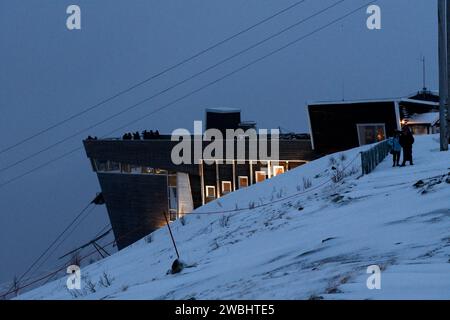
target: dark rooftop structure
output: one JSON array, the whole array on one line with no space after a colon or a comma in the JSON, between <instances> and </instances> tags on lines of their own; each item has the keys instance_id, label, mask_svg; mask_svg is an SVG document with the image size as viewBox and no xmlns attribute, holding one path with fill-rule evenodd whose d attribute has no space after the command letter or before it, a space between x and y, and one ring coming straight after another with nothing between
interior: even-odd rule
<instances>
[{"instance_id":1,"label":"dark rooftop structure","mask_svg":"<svg viewBox=\"0 0 450 320\"><path fill-rule=\"evenodd\" d=\"M434 116L439 108L439 94L429 91L420 91L404 98L391 99L325 102L310 103L306 106L309 119L312 148L319 154L328 154L383 140L405 125L409 125L414 134L428 134L438 132L439 128ZM419 118L421 122L415 121Z\"/></svg>"}]
</instances>

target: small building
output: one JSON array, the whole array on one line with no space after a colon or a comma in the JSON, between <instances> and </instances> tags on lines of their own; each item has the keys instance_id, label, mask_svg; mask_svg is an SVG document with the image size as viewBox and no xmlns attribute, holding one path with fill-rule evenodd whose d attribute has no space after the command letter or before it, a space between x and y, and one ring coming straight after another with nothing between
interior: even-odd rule
<instances>
[{"instance_id":1,"label":"small building","mask_svg":"<svg viewBox=\"0 0 450 320\"><path fill-rule=\"evenodd\" d=\"M241 110L234 108L209 108L205 110L206 125L206 129L217 129L224 133L225 133L226 129L232 129L234 130L239 128L241 123Z\"/></svg>"},{"instance_id":2,"label":"small building","mask_svg":"<svg viewBox=\"0 0 450 320\"><path fill-rule=\"evenodd\" d=\"M403 120L403 124L408 125L411 129L414 135L432 134L439 133L439 128L440 112L429 112L427 113L419 114L415 114L410 117Z\"/></svg>"},{"instance_id":3,"label":"small building","mask_svg":"<svg viewBox=\"0 0 450 320\"><path fill-rule=\"evenodd\" d=\"M438 132L438 122L433 121L439 109L439 97L437 93L429 91L421 91L407 97L396 99L362 100L354 101L320 102L307 104L307 112L309 121L312 149L319 154L328 154L356 147L381 141L392 135L394 131L401 129L402 125L409 125L418 134Z\"/></svg>"}]
</instances>

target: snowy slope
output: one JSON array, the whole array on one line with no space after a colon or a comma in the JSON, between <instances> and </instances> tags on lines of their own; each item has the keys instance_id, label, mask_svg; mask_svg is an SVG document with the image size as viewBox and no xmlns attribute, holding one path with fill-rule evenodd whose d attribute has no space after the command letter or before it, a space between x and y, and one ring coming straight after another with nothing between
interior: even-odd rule
<instances>
[{"instance_id":1,"label":"snowy slope","mask_svg":"<svg viewBox=\"0 0 450 320\"><path fill-rule=\"evenodd\" d=\"M330 183L330 155L269 180L228 195L197 210L182 221L177 221L172 224L175 237L183 260L192 266L175 275L166 275L174 258L174 253L166 227L151 234L151 241L144 239L126 249L82 270L84 287L75 298L87 299L305 299L321 297L327 299L406 299L427 298L450 299L450 186L448 176L450 165L449 152L439 152L438 136L418 136L414 146L415 166L392 169L390 156L371 174L358 179L359 173L355 172L338 183ZM66 279L61 279L21 295L20 299L70 299L75 297L65 287ZM382 268L381 290L368 290L366 284L367 276L366 267L375 264ZM359 169L358 148L343 153L348 170ZM223 214L204 214L207 212L249 208L256 208ZM113 279L111 285L100 285L103 272ZM303 178L310 178L313 186L303 191ZM419 180L423 180L424 185L417 187L412 186ZM86 286L89 282L96 287L91 290ZM338 160L340 154L332 156ZM275 203L260 207L270 202Z\"/></svg>"}]
</instances>

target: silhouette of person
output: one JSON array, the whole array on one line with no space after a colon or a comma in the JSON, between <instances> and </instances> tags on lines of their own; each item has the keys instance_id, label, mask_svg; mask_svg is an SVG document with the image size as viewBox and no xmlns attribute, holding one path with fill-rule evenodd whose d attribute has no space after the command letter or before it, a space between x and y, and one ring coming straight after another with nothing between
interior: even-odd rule
<instances>
[{"instance_id":1,"label":"silhouette of person","mask_svg":"<svg viewBox=\"0 0 450 320\"><path fill-rule=\"evenodd\" d=\"M414 142L414 138L412 133L409 127L405 125L402 129L402 133L400 135L399 142L401 146L403 149L403 161L401 166L405 166L406 162L409 162L411 166L412 164L413 166L412 147L412 146Z\"/></svg>"},{"instance_id":2,"label":"silhouette of person","mask_svg":"<svg viewBox=\"0 0 450 320\"><path fill-rule=\"evenodd\" d=\"M393 156L393 167L398 166L399 166L401 150L402 148L399 141L400 137L400 131L396 130L395 129L393 137L390 138L388 142L391 148L391 153Z\"/></svg>"}]
</instances>

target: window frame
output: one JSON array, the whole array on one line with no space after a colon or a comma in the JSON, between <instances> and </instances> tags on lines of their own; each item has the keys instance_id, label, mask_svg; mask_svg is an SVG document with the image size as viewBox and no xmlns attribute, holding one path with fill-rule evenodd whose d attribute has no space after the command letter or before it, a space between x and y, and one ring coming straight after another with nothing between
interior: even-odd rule
<instances>
[{"instance_id":1,"label":"window frame","mask_svg":"<svg viewBox=\"0 0 450 320\"><path fill-rule=\"evenodd\" d=\"M380 141L377 141L369 143L361 144L361 141L360 128L365 127L371 126L374 127L380 126L383 128L384 136L385 140L386 138L386 124L384 123L357 123L356 125L357 129L357 133L359 146L361 146L379 142Z\"/></svg>"},{"instance_id":2,"label":"window frame","mask_svg":"<svg viewBox=\"0 0 450 320\"><path fill-rule=\"evenodd\" d=\"M215 199L217 198L216 187L217 186L208 185L206 186L205 187L205 197L208 199ZM212 189L214 192L214 196L209 196L209 191L207 191Z\"/></svg>"},{"instance_id":3,"label":"window frame","mask_svg":"<svg viewBox=\"0 0 450 320\"><path fill-rule=\"evenodd\" d=\"M274 177L278 175L280 175L284 173L285 173L285 167L281 165L273 165L272 168L272 176ZM278 174L276 174L276 169L282 169L282 172Z\"/></svg>"},{"instance_id":4,"label":"window frame","mask_svg":"<svg viewBox=\"0 0 450 320\"><path fill-rule=\"evenodd\" d=\"M239 189L248 187L249 185L249 180L248 176L238 176L238 187ZM246 183L246 186L241 185L241 179L245 179Z\"/></svg>"},{"instance_id":5,"label":"window frame","mask_svg":"<svg viewBox=\"0 0 450 320\"><path fill-rule=\"evenodd\" d=\"M262 170L257 170L259 171L255 171L255 181L256 183L261 182L265 180L267 180L268 174L267 172ZM258 180L258 174L264 174L264 179L259 181Z\"/></svg>"},{"instance_id":6,"label":"window frame","mask_svg":"<svg viewBox=\"0 0 450 320\"><path fill-rule=\"evenodd\" d=\"M224 195L232 192L233 191L232 186L232 182L230 181L221 181L221 187L222 195ZM224 189L224 185L226 184L229 184L229 191L225 191Z\"/></svg>"}]
</instances>

